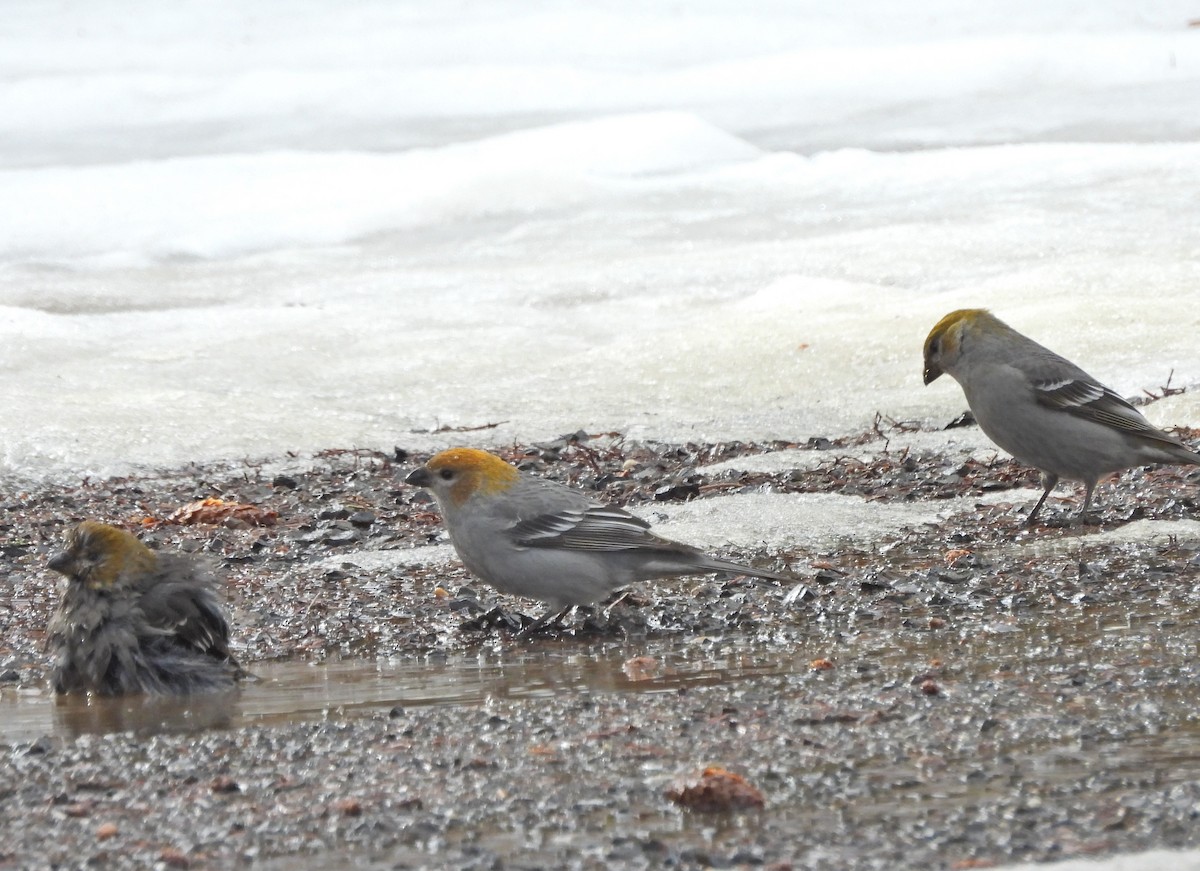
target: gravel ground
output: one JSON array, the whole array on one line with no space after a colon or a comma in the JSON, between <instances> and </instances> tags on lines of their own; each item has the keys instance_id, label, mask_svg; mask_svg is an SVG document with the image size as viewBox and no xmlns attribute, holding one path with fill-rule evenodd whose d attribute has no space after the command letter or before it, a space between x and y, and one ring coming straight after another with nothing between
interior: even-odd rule
<instances>
[{"instance_id":1,"label":"gravel ground","mask_svg":"<svg viewBox=\"0 0 1200 871\"><path fill-rule=\"evenodd\" d=\"M552 867L982 868L1002 863L1165 847L1199 847L1200 688L1200 472L1178 468L1136 470L1101 488L1100 535L1067 526L1054 511L1034 530L1019 525L1031 504L994 498L1036 484L1035 474L1012 463L888 448L889 422L860 437L806 444L638 445L614 436L577 436L502 452L525 467L635 507L737 492L822 492L864 497L870 506L967 497L952 516L865 545L796 547L725 555L795 571L799 586L714 577L641 585L621 601L530 642L517 642L478 609L497 601L518 622L537 608L475 586L458 565L342 562L339 555L420 549L445 540L429 499L399 482L424 455L358 450L191 467L102 481L25 485L2 499L0 529L8 582L0 586L0 705L45 694L44 626L57 594L43 563L69 523L88 517L135 527L153 546L198 551L221 566L243 662L405 659L437 667L448 655L504 659L533 653L623 663L621 686L580 683L531 698L488 697L473 705L335 710L324 720L158 734L56 731L33 740L0 740L0 867L379 867L531 868ZM710 765L743 776L764 807L702 810L668 799ZM824 459L803 471L703 473L704 465L784 448L818 451ZM204 497L251 505L221 524L168 522L177 509ZM661 680L687 661L735 664L708 683ZM1163 534L1120 534L1146 519Z\"/></svg>"}]
</instances>

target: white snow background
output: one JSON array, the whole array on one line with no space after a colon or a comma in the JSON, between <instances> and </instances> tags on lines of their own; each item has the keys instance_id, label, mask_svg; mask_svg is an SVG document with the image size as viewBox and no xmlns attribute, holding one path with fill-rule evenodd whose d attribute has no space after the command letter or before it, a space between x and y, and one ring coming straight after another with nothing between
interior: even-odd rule
<instances>
[{"instance_id":1,"label":"white snow background","mask_svg":"<svg viewBox=\"0 0 1200 871\"><path fill-rule=\"evenodd\" d=\"M0 32L0 472L9 476L107 475L134 467L335 447L420 447L539 439L581 429L669 439L801 439L864 430L876 414L940 423L965 407L950 378L922 387L920 346L929 328L946 310L983 305L1124 392L1200 382L1200 29L1188 25L1200 8L1188 2L923 3L697 2L683 4L528 2L60 2L9 0ZM1156 423L1200 423L1200 389L1149 408ZM461 436L413 432L501 422L496 429Z\"/></svg>"}]
</instances>

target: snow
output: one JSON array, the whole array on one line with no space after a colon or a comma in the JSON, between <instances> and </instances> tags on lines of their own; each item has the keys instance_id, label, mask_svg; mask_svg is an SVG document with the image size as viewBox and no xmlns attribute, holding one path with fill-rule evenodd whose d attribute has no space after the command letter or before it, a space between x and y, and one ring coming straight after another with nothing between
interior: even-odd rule
<instances>
[{"instance_id":1,"label":"snow","mask_svg":"<svg viewBox=\"0 0 1200 871\"><path fill-rule=\"evenodd\" d=\"M919 351L927 329L950 308L982 304L1123 392L1200 384L1197 209L1200 202L1200 37L1188 3L1015 3L998 10L927 0L917 9L876 1L845 9L810 3L739 4L724 0L660 8L630 2L453 4L184 2L169 5L13 1L0 41L0 235L0 378L8 412L0 418L0 476L80 476L224 457L277 455L333 446L424 447L537 439L580 429L668 439L825 438L868 428L876 414L933 424L952 419L965 405L950 379L922 388ZM1200 389L1149 407L1162 425L1200 420ZM437 434L437 428L500 425L468 435Z\"/></svg>"}]
</instances>

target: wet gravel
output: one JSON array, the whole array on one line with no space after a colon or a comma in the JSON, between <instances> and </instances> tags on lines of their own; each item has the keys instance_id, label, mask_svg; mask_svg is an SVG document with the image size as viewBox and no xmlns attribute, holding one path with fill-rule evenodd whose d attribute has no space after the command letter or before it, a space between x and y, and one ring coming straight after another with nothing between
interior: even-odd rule
<instances>
[{"instance_id":1,"label":"wet gravel","mask_svg":"<svg viewBox=\"0 0 1200 871\"><path fill-rule=\"evenodd\" d=\"M967 507L940 524L907 529L870 545L725 554L796 572L801 585L712 577L641 585L631 595L528 644L587 652L618 642L639 649L652 671L659 646L685 639L698 657L734 645L744 656L796 660L789 672L735 683L635 694L582 692L469 706L378 710L302 723L163 735L59 734L0 746L0 867L328 867L556 867L979 868L1002 862L1200 844L1200 657L1200 538L1094 542L1051 511L1048 526L1021 527L1029 503L984 500L984 495L1037 485L1035 474L1009 461L889 448L888 436L904 425L883 421L859 438L788 444L665 445L583 434L501 452L524 467L633 506L758 490L842 493L885 504L968 496ZM395 448L193 466L109 480L6 488L0 514L5 579L0 588L0 698L45 692L44 627L57 593L43 563L70 523L89 517L134 527L152 546L192 550L221 567L242 662L397 657L433 661L449 652L503 653L521 646L474 609L497 602L519 622L540 606L490 593L458 568L369 566L337 557L365 550L407 550L446 540L430 500L400 481L425 456ZM1100 527L1115 530L1134 520L1200 520L1200 472L1164 467L1130 472L1101 489ZM762 809L701 814L670 802L667 790L709 764L738 772L766 796ZM797 446L822 456L813 470L703 474L702 465ZM167 523L178 508L207 497L255 505L269 525Z\"/></svg>"}]
</instances>

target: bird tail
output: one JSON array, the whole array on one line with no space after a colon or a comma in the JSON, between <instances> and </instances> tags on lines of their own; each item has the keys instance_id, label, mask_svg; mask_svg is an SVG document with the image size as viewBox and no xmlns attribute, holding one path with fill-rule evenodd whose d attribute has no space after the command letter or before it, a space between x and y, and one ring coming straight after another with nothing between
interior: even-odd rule
<instances>
[{"instance_id":1,"label":"bird tail","mask_svg":"<svg viewBox=\"0 0 1200 871\"><path fill-rule=\"evenodd\" d=\"M1200 454L1190 448L1181 442L1177 444L1161 445L1157 445L1166 456L1158 462L1163 462L1179 464L1185 464L1200 465Z\"/></svg>"},{"instance_id":2,"label":"bird tail","mask_svg":"<svg viewBox=\"0 0 1200 871\"><path fill-rule=\"evenodd\" d=\"M707 570L715 572L728 572L733 574L746 575L766 579L797 583L800 579L793 575L755 567L707 556L703 565Z\"/></svg>"}]
</instances>

